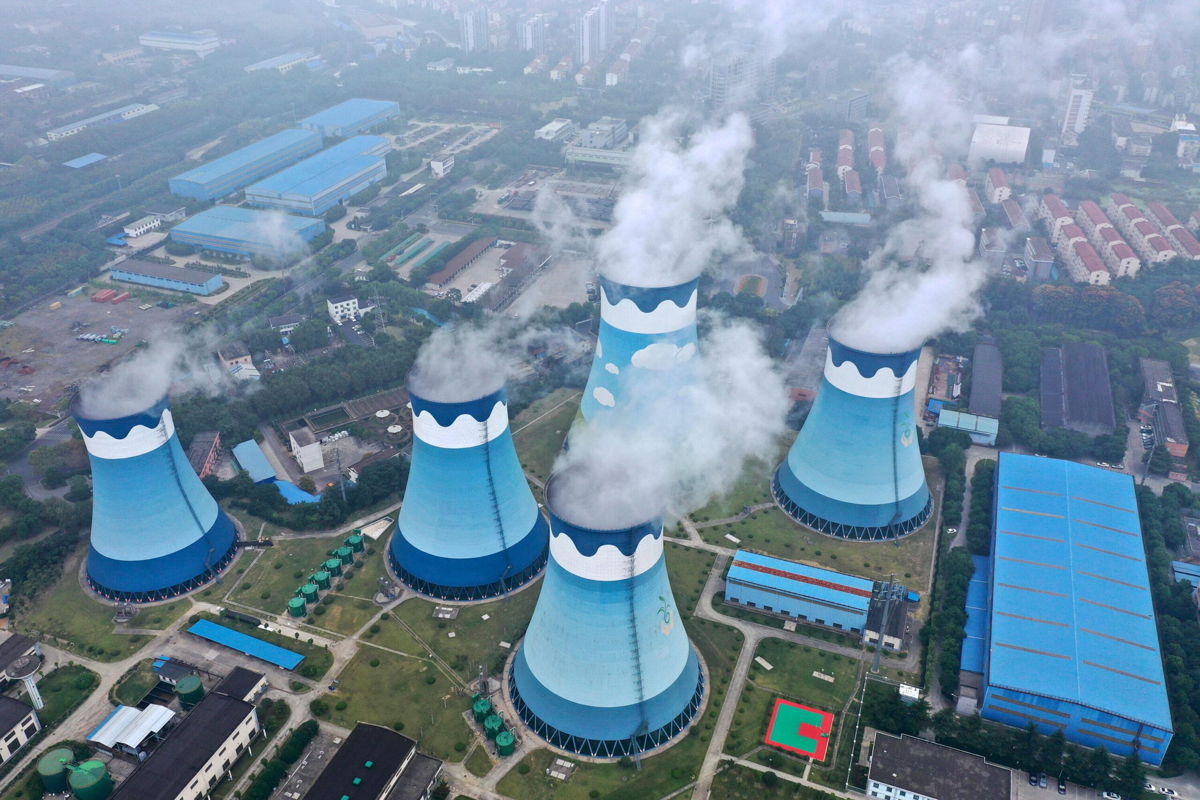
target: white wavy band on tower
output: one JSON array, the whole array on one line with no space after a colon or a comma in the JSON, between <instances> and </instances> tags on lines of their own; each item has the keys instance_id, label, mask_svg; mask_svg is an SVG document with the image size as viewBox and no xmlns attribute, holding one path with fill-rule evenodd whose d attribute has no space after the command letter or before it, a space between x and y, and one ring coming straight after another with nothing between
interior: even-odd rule
<instances>
[{"instance_id":1,"label":"white wavy band on tower","mask_svg":"<svg viewBox=\"0 0 1200 800\"><path fill-rule=\"evenodd\" d=\"M413 415L413 431L415 436L423 442L435 447L447 449L461 449L479 446L496 439L508 430L507 404L498 401L493 407L486 422L482 422L467 414L461 414L448 426L443 427L437 421L433 414L426 410Z\"/></svg>"},{"instance_id":2,"label":"white wavy band on tower","mask_svg":"<svg viewBox=\"0 0 1200 800\"><path fill-rule=\"evenodd\" d=\"M665 299L654 309L648 312L642 311L632 299L624 298L615 304L610 302L602 287L601 292L601 320L614 327L631 333L646 334L659 334L670 333L696 324L697 293L694 289L686 304L681 307L669 299Z\"/></svg>"},{"instance_id":3,"label":"white wavy band on tower","mask_svg":"<svg viewBox=\"0 0 1200 800\"><path fill-rule=\"evenodd\" d=\"M605 582L625 580L648 571L663 557L663 536L645 536L638 544L632 556L625 555L614 545L601 545L593 556L586 556L579 552L569 535L552 533L549 546L551 558L568 572L584 579Z\"/></svg>"},{"instance_id":4,"label":"white wavy band on tower","mask_svg":"<svg viewBox=\"0 0 1200 800\"><path fill-rule=\"evenodd\" d=\"M165 409L157 425L153 427L142 425L135 425L124 438L117 438L106 432L99 431L92 435L83 434L86 449L90 455L99 458L114 460L132 458L144 455L157 449L167 443L175 434L175 427L170 409Z\"/></svg>"},{"instance_id":5,"label":"white wavy band on tower","mask_svg":"<svg viewBox=\"0 0 1200 800\"><path fill-rule=\"evenodd\" d=\"M862 397L875 399L894 398L912 391L916 384L917 362L913 361L903 375L898 377L890 367L880 368L872 377L864 377L852 361L846 360L839 366L834 364L831 353L827 352L824 376L829 383L847 393Z\"/></svg>"}]
</instances>

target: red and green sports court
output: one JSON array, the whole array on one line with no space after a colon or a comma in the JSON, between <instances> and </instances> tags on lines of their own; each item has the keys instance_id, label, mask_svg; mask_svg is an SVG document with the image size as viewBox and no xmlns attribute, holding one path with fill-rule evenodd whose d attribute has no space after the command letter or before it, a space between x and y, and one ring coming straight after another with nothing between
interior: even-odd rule
<instances>
[{"instance_id":1,"label":"red and green sports court","mask_svg":"<svg viewBox=\"0 0 1200 800\"><path fill-rule=\"evenodd\" d=\"M834 717L831 713L811 708L777 697L764 743L803 756L808 756L818 761L823 761L827 755Z\"/></svg>"}]
</instances>

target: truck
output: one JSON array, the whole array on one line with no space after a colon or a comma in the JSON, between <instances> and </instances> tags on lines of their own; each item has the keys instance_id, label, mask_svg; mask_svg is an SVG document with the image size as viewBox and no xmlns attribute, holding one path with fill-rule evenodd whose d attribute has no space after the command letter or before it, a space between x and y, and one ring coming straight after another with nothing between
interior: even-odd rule
<instances>
[{"instance_id":1,"label":"truck","mask_svg":"<svg viewBox=\"0 0 1200 800\"><path fill-rule=\"evenodd\" d=\"M117 293L115 289L104 289L94 294L91 298L92 302L103 303L111 300Z\"/></svg>"},{"instance_id":2,"label":"truck","mask_svg":"<svg viewBox=\"0 0 1200 800\"><path fill-rule=\"evenodd\" d=\"M131 292L122 292L111 299L111 304L115 305L120 303L131 297Z\"/></svg>"}]
</instances>

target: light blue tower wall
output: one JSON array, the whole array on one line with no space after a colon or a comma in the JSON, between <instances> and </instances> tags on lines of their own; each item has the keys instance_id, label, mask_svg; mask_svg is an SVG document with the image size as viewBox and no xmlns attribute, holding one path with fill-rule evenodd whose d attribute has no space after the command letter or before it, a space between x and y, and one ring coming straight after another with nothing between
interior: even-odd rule
<instances>
[{"instance_id":1,"label":"light blue tower wall","mask_svg":"<svg viewBox=\"0 0 1200 800\"><path fill-rule=\"evenodd\" d=\"M599 276L601 316L597 346L590 374L581 403L581 414L589 422L615 408L622 407L637 397L636 384L639 375L664 385L686 381L694 365L697 346L696 313L698 279L673 286L649 288L627 285Z\"/></svg>"},{"instance_id":2,"label":"light blue tower wall","mask_svg":"<svg viewBox=\"0 0 1200 800\"><path fill-rule=\"evenodd\" d=\"M927 487L917 439L914 396L919 349L900 353L877 354L851 348L831 338L823 378L816 400L784 463L776 470L772 491L781 508L798 522L828 535L859 540L897 539L922 527L931 512L931 497Z\"/></svg>"},{"instance_id":3,"label":"light blue tower wall","mask_svg":"<svg viewBox=\"0 0 1200 800\"><path fill-rule=\"evenodd\" d=\"M411 467L395 535L389 549L391 565L401 579L419 592L447 600L472 600L493 597L519 587L535 577L545 564L548 528L529 487L514 448L508 419L506 396L503 388L468 402L435 402L422 397L410 388L414 432Z\"/></svg>"},{"instance_id":4,"label":"light blue tower wall","mask_svg":"<svg viewBox=\"0 0 1200 800\"><path fill-rule=\"evenodd\" d=\"M147 602L173 597L207 583L233 559L237 535L235 526L210 495L190 465L177 436L166 397L147 410L129 416L107 419L89 418L76 410L75 418L80 427L89 456L93 480L93 510L87 572L89 583L98 593L112 600Z\"/></svg>"},{"instance_id":5,"label":"light blue tower wall","mask_svg":"<svg viewBox=\"0 0 1200 800\"><path fill-rule=\"evenodd\" d=\"M618 757L642 752L662 745L684 732L701 707L704 691L704 675L676 608L664 561L662 523L658 520L613 530L594 530L574 524L555 513L552 482L547 491L551 524L550 559L532 620L513 660L508 685L516 711L536 734L558 748L594 757Z\"/></svg>"}]
</instances>

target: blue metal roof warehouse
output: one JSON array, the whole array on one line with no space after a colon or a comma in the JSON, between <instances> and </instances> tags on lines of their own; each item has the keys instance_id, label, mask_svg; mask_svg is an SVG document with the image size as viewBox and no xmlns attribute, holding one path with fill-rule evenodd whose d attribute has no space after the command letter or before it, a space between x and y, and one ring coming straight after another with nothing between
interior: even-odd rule
<instances>
[{"instance_id":1,"label":"blue metal roof warehouse","mask_svg":"<svg viewBox=\"0 0 1200 800\"><path fill-rule=\"evenodd\" d=\"M371 128L386 120L399 115L400 111L398 103L391 101L385 101L362 98L353 98L305 118L300 121L300 127L316 131L326 138L337 138L349 136Z\"/></svg>"},{"instance_id":2,"label":"blue metal roof warehouse","mask_svg":"<svg viewBox=\"0 0 1200 800\"><path fill-rule=\"evenodd\" d=\"M187 629L189 633L285 669L292 670L304 660L305 656L263 640L211 621L202 619L196 622Z\"/></svg>"},{"instance_id":3,"label":"blue metal roof warehouse","mask_svg":"<svg viewBox=\"0 0 1200 800\"><path fill-rule=\"evenodd\" d=\"M274 172L284 168L321 149L322 137L313 130L287 129L169 179L169 189L173 194L203 200L212 200L222 197Z\"/></svg>"},{"instance_id":4,"label":"blue metal roof warehouse","mask_svg":"<svg viewBox=\"0 0 1200 800\"><path fill-rule=\"evenodd\" d=\"M1129 475L1061 460L1006 453L1000 455L997 483L984 691L981 713L986 718L1024 728L1031 722L1044 734L1061 729L1070 741L1127 755L1136 743L1141 760L1160 765L1173 732L1133 483Z\"/></svg>"},{"instance_id":5,"label":"blue metal roof warehouse","mask_svg":"<svg viewBox=\"0 0 1200 800\"><path fill-rule=\"evenodd\" d=\"M276 480L276 470L270 463L260 445L255 440L248 440L240 443L232 448L233 455L242 469L246 470L251 480L256 484Z\"/></svg>"},{"instance_id":6,"label":"blue metal roof warehouse","mask_svg":"<svg viewBox=\"0 0 1200 800\"><path fill-rule=\"evenodd\" d=\"M383 156L390 148L389 139L377 136L354 136L246 188L246 199L248 203L316 216L384 178L387 174Z\"/></svg>"},{"instance_id":7,"label":"blue metal roof warehouse","mask_svg":"<svg viewBox=\"0 0 1200 800\"><path fill-rule=\"evenodd\" d=\"M129 282L159 288L169 289L207 296L217 291L224 285L224 281L220 275L200 270L178 267L133 259L127 259L112 267L110 273L113 280Z\"/></svg>"},{"instance_id":8,"label":"blue metal roof warehouse","mask_svg":"<svg viewBox=\"0 0 1200 800\"><path fill-rule=\"evenodd\" d=\"M257 256L280 257L302 248L304 244L325 231L325 223L321 220L233 206L218 205L197 214L172 228L170 238L175 241L203 249L249 257Z\"/></svg>"},{"instance_id":9,"label":"blue metal roof warehouse","mask_svg":"<svg viewBox=\"0 0 1200 800\"><path fill-rule=\"evenodd\" d=\"M832 627L860 631L865 627L874 587L873 581L837 572L739 549L735 554L726 579L725 597L727 601L786 615Z\"/></svg>"}]
</instances>

